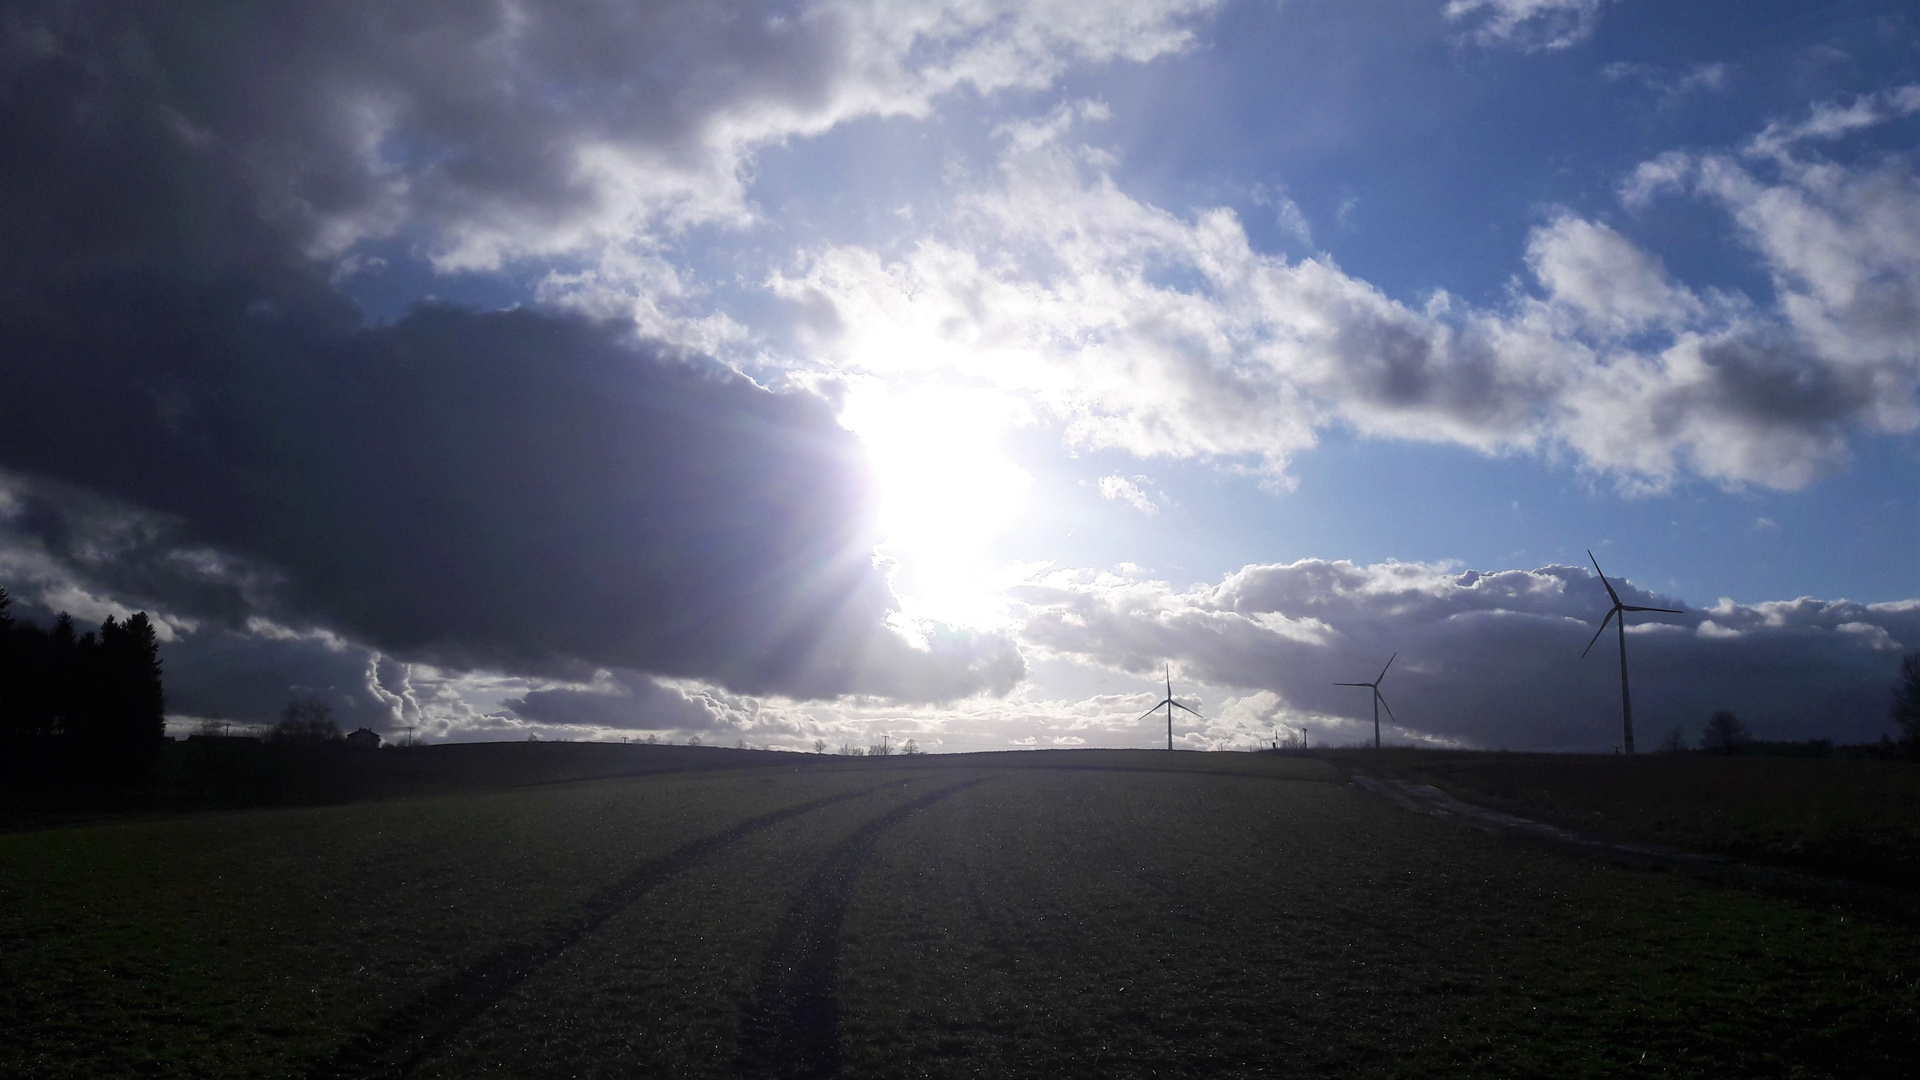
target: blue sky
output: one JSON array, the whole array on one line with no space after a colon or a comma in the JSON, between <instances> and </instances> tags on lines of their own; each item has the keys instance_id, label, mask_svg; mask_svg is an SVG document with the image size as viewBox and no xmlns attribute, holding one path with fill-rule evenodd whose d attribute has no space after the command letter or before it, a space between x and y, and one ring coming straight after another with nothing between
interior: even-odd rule
<instances>
[{"instance_id":1,"label":"blue sky","mask_svg":"<svg viewBox=\"0 0 1920 1080\"><path fill-rule=\"evenodd\" d=\"M1418 0L1017 4L608 6L434 27L392 27L346 0L273 25L160 24L111 3L58 15L8 46L42 65L98 47L108 26L134 23L170 82L129 75L129 101L151 94L189 168L244 195L176 216L151 253L212 250L256 280L297 271L378 337L471 341L408 315L423 302L558 321L589 317L637 350L771 389L793 425L830 415L861 453L865 497L823 494L875 578L850 590L868 622L795 656L691 656L582 613L606 646L456 625L465 579L422 581L449 624L325 598L356 570L319 561L271 527L216 522L178 490L10 451L0 581L35 611L168 613L181 727L208 713L269 715L287 693L317 693L385 731L414 723L439 738L665 736L796 747L897 733L939 748L1153 744L1151 675L1167 662L1211 720L1181 733L1191 748L1243 745L1303 727L1334 743L1359 738L1364 701L1328 689L1401 652L1395 740L1607 751L1617 743L1618 686L1578 648L1600 616L1585 556L1688 614L1633 633L1642 742L1734 706L1765 736L1875 738L1896 659L1920 644L1920 88L1920 20L1902 3L1655 3L1642 0ZM455 476L472 453L425 441L369 455L373 481L417 484L380 513L494 489L469 531L489 567L551 573L487 528L516 514L512 492L584 485L563 414L474 415L473 426L547 433L520 476ZM819 587L795 570L662 553L649 517L607 533L622 492L583 487L562 503L594 557L660 562L660 581L751 581L774 618ZM97 494L171 550L141 565L237 565L189 588L75 554L24 509ZM702 437L663 456L636 449L641 488L692 492L716 453L750 476L754 452ZM205 42L254 36L286 51L282 68L195 60ZM761 512L687 498L688 535L726 536ZM423 517L352 525L457 552ZM456 355L437 374L448 401L475 400ZM715 411L698 431L732 430L737 402L686 391ZM224 399L218 383L165 400L170 433L193 400ZM132 363L94 385L167 382ZM182 598L210 590L237 597L215 611ZM273 258L229 238L261 229ZM248 311L298 309L278 293Z\"/></svg>"}]
</instances>

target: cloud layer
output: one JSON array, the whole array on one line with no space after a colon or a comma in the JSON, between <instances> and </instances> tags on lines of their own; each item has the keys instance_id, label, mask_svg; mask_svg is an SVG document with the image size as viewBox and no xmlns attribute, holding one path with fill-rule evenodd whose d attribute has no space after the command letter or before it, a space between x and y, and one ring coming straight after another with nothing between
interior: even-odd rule
<instances>
[{"instance_id":1,"label":"cloud layer","mask_svg":"<svg viewBox=\"0 0 1920 1080\"><path fill-rule=\"evenodd\" d=\"M1487 573L1406 562L1370 565L1311 559L1288 564L1248 566L1213 585L1182 589L1137 577L1059 573L1026 588L1022 636L1038 654L1143 674L1171 657L1179 678L1253 694L1225 704L1222 722L1193 736L1203 742L1258 736L1272 725L1312 726L1318 738L1357 739L1372 710L1367 692L1333 684L1372 679L1395 652L1398 658L1382 687L1399 721L1387 726L1389 736L1489 747L1596 750L1619 744L1621 726L1616 637L1612 630L1581 658L1609 604L1601 583L1587 568L1558 566ZM1920 600L1874 605L1809 599L1748 605L1725 600L1704 609L1615 580L1628 604L1686 609L1683 616L1633 615L1627 638L1639 742L1649 746L1676 725L1692 733L1714 709L1732 708L1763 737L1872 740L1887 732L1886 697L1901 651L1920 643ZM1105 723L1128 731L1125 709L1150 700L1117 703Z\"/></svg>"}]
</instances>

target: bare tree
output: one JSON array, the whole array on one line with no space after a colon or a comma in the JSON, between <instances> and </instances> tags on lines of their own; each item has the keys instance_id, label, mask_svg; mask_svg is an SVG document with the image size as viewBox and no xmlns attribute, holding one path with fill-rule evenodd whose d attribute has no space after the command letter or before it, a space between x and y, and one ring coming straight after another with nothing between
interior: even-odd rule
<instances>
[{"instance_id":1,"label":"bare tree","mask_svg":"<svg viewBox=\"0 0 1920 1080\"><path fill-rule=\"evenodd\" d=\"M340 741L343 737L337 724L333 719L331 706L316 697L290 701L283 711L280 719L266 735L268 741L282 744L315 745Z\"/></svg>"},{"instance_id":2,"label":"bare tree","mask_svg":"<svg viewBox=\"0 0 1920 1080\"><path fill-rule=\"evenodd\" d=\"M824 754L828 748L828 744L824 739L816 738L813 743L813 749L818 754Z\"/></svg>"},{"instance_id":3,"label":"bare tree","mask_svg":"<svg viewBox=\"0 0 1920 1080\"><path fill-rule=\"evenodd\" d=\"M916 755L922 752L918 746L916 741L910 738L905 744L902 749L902 753L908 755Z\"/></svg>"},{"instance_id":4,"label":"bare tree","mask_svg":"<svg viewBox=\"0 0 1920 1080\"><path fill-rule=\"evenodd\" d=\"M1728 710L1721 710L1714 713L1707 722L1701 737L1702 749L1715 750L1728 754L1736 753L1740 747L1752 741L1752 737L1743 722Z\"/></svg>"},{"instance_id":5,"label":"bare tree","mask_svg":"<svg viewBox=\"0 0 1920 1080\"><path fill-rule=\"evenodd\" d=\"M1684 732L1680 725L1675 725L1659 744L1659 751L1677 755L1685 750Z\"/></svg>"},{"instance_id":6,"label":"bare tree","mask_svg":"<svg viewBox=\"0 0 1920 1080\"><path fill-rule=\"evenodd\" d=\"M687 744L689 746L698 746L702 745L702 741L698 735L694 735L689 737Z\"/></svg>"}]
</instances>

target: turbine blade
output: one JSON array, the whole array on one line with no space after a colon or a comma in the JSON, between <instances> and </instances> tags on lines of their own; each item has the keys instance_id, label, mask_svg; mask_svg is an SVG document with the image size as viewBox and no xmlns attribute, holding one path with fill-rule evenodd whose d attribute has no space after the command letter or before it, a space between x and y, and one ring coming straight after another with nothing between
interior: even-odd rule
<instances>
[{"instance_id":1,"label":"turbine blade","mask_svg":"<svg viewBox=\"0 0 1920 1080\"><path fill-rule=\"evenodd\" d=\"M1202 719L1208 719L1194 710L1176 701L1170 703L1178 708L1188 712L1193 715Z\"/></svg>"},{"instance_id":2,"label":"turbine blade","mask_svg":"<svg viewBox=\"0 0 1920 1080\"><path fill-rule=\"evenodd\" d=\"M1375 693L1381 705L1386 708L1388 715L1397 725L1397 716L1395 718L1390 706L1382 694L1376 688Z\"/></svg>"},{"instance_id":3,"label":"turbine blade","mask_svg":"<svg viewBox=\"0 0 1920 1080\"><path fill-rule=\"evenodd\" d=\"M1608 580L1598 566L1597 559L1594 558L1590 549L1587 550L1596 572L1617 607L1620 603L1620 599Z\"/></svg>"},{"instance_id":4,"label":"turbine blade","mask_svg":"<svg viewBox=\"0 0 1920 1080\"><path fill-rule=\"evenodd\" d=\"M1136 724L1140 719L1145 719L1153 715L1168 703L1164 700L1148 710L1135 720Z\"/></svg>"},{"instance_id":5,"label":"turbine blade","mask_svg":"<svg viewBox=\"0 0 1920 1080\"><path fill-rule=\"evenodd\" d=\"M1343 686L1369 687L1375 685L1371 683L1361 683L1337 682L1332 685Z\"/></svg>"},{"instance_id":6,"label":"turbine blade","mask_svg":"<svg viewBox=\"0 0 1920 1080\"><path fill-rule=\"evenodd\" d=\"M1582 654L1582 660L1587 655L1607 626L1618 612L1618 608L1610 610L1597 631Z\"/></svg>"},{"instance_id":7,"label":"turbine blade","mask_svg":"<svg viewBox=\"0 0 1920 1080\"><path fill-rule=\"evenodd\" d=\"M1382 670L1382 671L1375 681L1376 685L1379 681L1383 680L1387 670L1391 664L1397 657L1397 652L1391 655L1389 660Z\"/></svg>"},{"instance_id":8,"label":"turbine blade","mask_svg":"<svg viewBox=\"0 0 1920 1080\"><path fill-rule=\"evenodd\" d=\"M1623 610L1627 611L1646 612L1684 613L1686 612L1674 609L1665 609L1650 607L1623 605Z\"/></svg>"}]
</instances>

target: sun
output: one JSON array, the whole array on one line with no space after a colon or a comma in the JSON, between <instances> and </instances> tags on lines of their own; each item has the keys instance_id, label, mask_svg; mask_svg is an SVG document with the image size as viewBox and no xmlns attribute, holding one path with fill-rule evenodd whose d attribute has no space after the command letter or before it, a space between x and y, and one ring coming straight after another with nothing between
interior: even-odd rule
<instances>
[{"instance_id":1,"label":"sun","mask_svg":"<svg viewBox=\"0 0 1920 1080\"><path fill-rule=\"evenodd\" d=\"M1033 478L1006 455L1000 444L1005 430L1031 420L1024 403L1003 393L943 383L905 386L874 381L857 385L848 399L840 421L864 442L877 488L882 557L892 562L892 582L905 617L987 629L1005 621L1005 588L1018 575L1004 558L995 559L992 548L1022 517Z\"/></svg>"}]
</instances>

